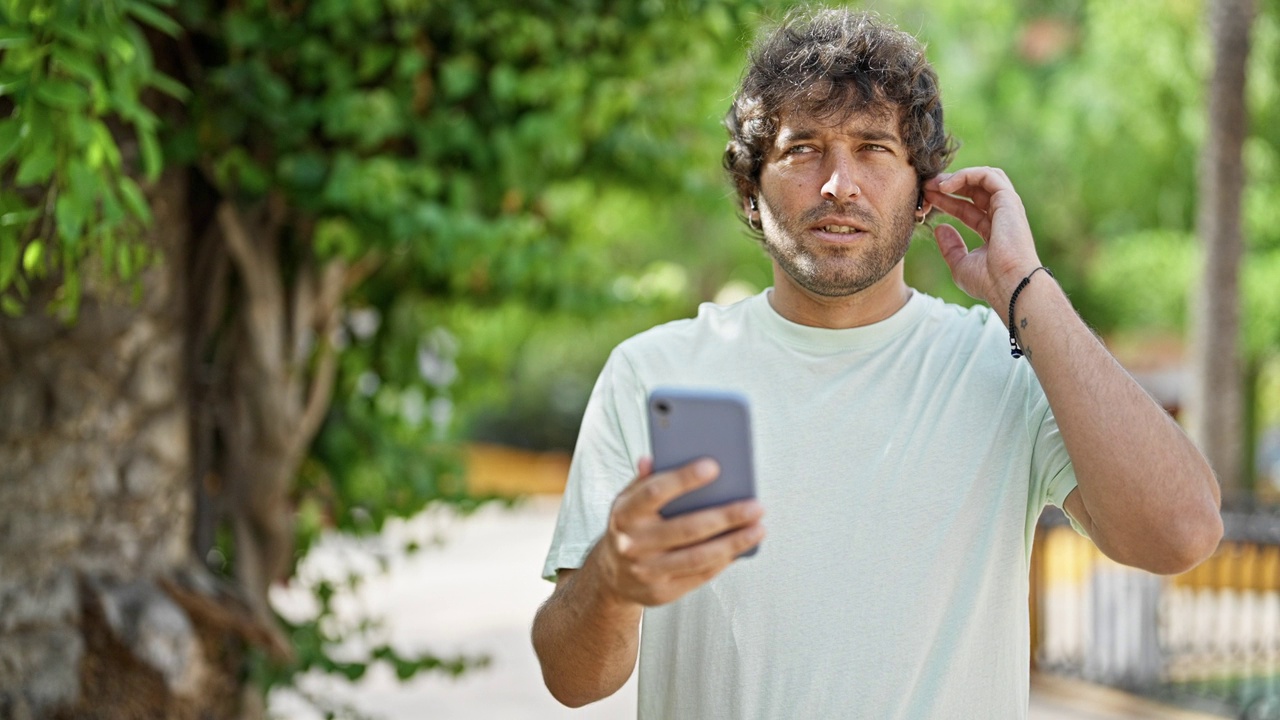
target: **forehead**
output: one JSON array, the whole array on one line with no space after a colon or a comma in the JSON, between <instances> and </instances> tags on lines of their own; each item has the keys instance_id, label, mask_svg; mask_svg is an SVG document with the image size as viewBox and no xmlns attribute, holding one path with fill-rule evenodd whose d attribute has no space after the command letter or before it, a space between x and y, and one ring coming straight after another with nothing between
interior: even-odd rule
<instances>
[{"instance_id":1,"label":"forehead","mask_svg":"<svg viewBox=\"0 0 1280 720\"><path fill-rule=\"evenodd\" d=\"M846 111L817 114L798 108L785 109L779 114L775 144L830 135L841 135L856 138L886 140L901 143L900 129L900 113L896 107L883 104L871 104Z\"/></svg>"}]
</instances>

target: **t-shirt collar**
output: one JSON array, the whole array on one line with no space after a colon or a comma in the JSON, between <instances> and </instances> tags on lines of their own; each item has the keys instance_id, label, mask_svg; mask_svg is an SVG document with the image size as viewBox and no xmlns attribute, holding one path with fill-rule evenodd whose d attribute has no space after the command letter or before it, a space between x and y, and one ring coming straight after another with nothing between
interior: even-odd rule
<instances>
[{"instance_id":1,"label":"t-shirt collar","mask_svg":"<svg viewBox=\"0 0 1280 720\"><path fill-rule=\"evenodd\" d=\"M872 349L880 346L915 324L927 311L928 297L914 290L903 307L887 318L872 324L853 328L841 329L821 328L803 325L784 318L770 305L769 298L772 288L768 288L749 300L749 311L769 335L785 344L814 350L841 351Z\"/></svg>"}]
</instances>

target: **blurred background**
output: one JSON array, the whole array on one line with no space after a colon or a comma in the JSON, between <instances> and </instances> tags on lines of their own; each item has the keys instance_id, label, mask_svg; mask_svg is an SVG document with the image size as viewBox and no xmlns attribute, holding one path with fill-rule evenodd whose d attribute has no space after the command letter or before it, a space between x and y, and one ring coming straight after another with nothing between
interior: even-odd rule
<instances>
[{"instance_id":1,"label":"blurred background","mask_svg":"<svg viewBox=\"0 0 1280 720\"><path fill-rule=\"evenodd\" d=\"M502 670L512 633L464 642L453 610L516 598L525 623L550 588L536 579L583 406L612 346L658 323L692 315L700 302L733 302L770 285L769 261L744 230L719 164L726 137L721 124L755 30L792 4L759 0L313 0L9 0L0 13L0 717L356 717L365 711L349 682L364 681L366 707L400 680L423 682L443 699L450 676L530 679L534 665ZM1228 537L1216 558L1189 575L1167 580L1112 566L1046 514L1033 567L1033 631L1038 677L1076 680L1223 716L1280 718L1280 0L884 0L864 3L922 39L941 78L948 126L963 145L953 166L1001 166L1022 194L1043 260L1105 343L1208 452L1225 490ZM907 281L920 290L965 305L931 239L921 237L909 249ZM524 695L501 707L491 684L437 717L519 717ZM380 710L393 718L431 712L418 700ZM397 605L391 585L421 579ZM456 619L415 626L412 616Z\"/></svg>"}]
</instances>

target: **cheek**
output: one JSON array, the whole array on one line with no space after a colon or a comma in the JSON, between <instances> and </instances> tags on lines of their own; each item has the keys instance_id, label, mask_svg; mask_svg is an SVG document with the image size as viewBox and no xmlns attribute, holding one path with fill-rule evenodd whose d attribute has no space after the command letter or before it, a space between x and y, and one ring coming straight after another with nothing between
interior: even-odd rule
<instances>
[{"instance_id":1,"label":"cheek","mask_svg":"<svg viewBox=\"0 0 1280 720\"><path fill-rule=\"evenodd\" d=\"M867 178L864 186L864 190L875 193L875 197L881 198L880 204L892 206L909 203L914 210L919 190L914 173L908 178L899 173L871 173Z\"/></svg>"}]
</instances>

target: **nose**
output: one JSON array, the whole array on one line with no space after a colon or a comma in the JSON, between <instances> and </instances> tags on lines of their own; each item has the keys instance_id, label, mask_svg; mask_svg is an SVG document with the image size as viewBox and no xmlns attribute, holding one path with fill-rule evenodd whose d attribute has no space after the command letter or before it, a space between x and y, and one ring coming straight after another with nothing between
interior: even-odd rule
<instances>
[{"instance_id":1,"label":"nose","mask_svg":"<svg viewBox=\"0 0 1280 720\"><path fill-rule=\"evenodd\" d=\"M855 178L853 161L844 152L833 152L828 155L831 159L829 163L828 176L821 189L822 196L828 200L841 201L856 198L861 192Z\"/></svg>"}]
</instances>

